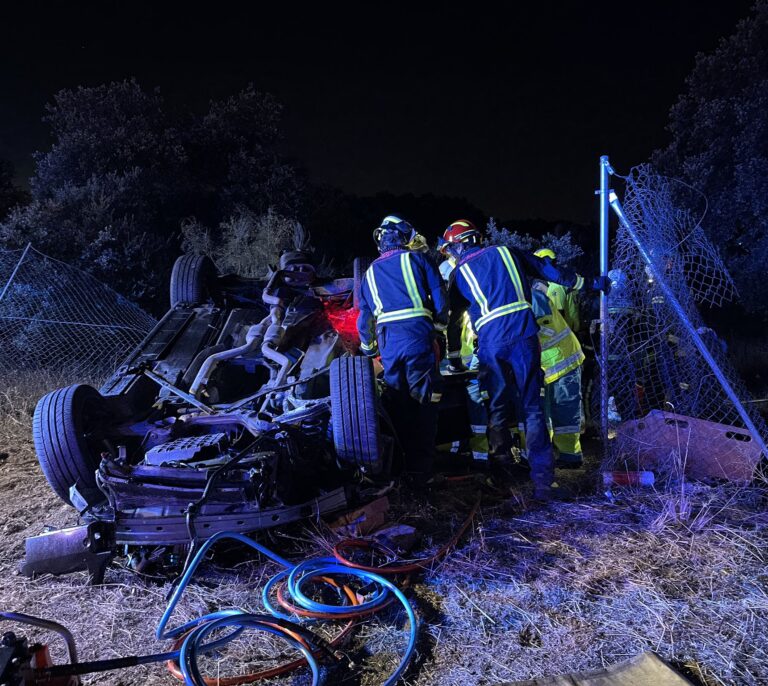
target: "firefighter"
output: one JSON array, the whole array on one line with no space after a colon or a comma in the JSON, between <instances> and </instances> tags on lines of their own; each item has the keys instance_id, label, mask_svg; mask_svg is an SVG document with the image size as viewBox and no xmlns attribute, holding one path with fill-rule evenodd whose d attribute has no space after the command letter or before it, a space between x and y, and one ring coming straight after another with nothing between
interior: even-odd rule
<instances>
[{"instance_id":1,"label":"firefighter","mask_svg":"<svg viewBox=\"0 0 768 686\"><path fill-rule=\"evenodd\" d=\"M573 291L569 291L561 285L554 282L547 282L546 294L550 300L552 300L556 308L564 318L566 323L573 333L577 335L580 330L580 323L579 306ZM548 248L543 248L534 252L534 255L541 258L549 258L553 264L557 264L557 258L555 252Z\"/></svg>"},{"instance_id":2,"label":"firefighter","mask_svg":"<svg viewBox=\"0 0 768 686\"><path fill-rule=\"evenodd\" d=\"M408 249L414 252L427 253L429 252L429 247L427 239L423 235L419 233L415 233L413 237L406 246Z\"/></svg>"},{"instance_id":3,"label":"firefighter","mask_svg":"<svg viewBox=\"0 0 768 686\"><path fill-rule=\"evenodd\" d=\"M581 372L585 357L578 340L553 300L548 295L548 283L536 279L532 288L532 307L539 329L538 337L541 349L541 365L544 373L545 411L552 433L553 443L558 452L557 466L576 469L582 465L582 454L580 441L582 414Z\"/></svg>"},{"instance_id":4,"label":"firefighter","mask_svg":"<svg viewBox=\"0 0 768 686\"><path fill-rule=\"evenodd\" d=\"M461 443L456 446L460 451L467 450L471 452L473 460L487 464L488 456L487 421L487 406L488 394L481 388L477 376L473 376L468 379L466 386L467 396L467 412L472 436L466 444ZM470 322L468 313L465 313L461 326L461 343L460 350L462 361L467 364L469 371L473 372L478 370L479 364L476 348L476 336ZM438 251L446 258L439 266L440 274L448 284L457 261L445 249L446 244L439 242Z\"/></svg>"},{"instance_id":5,"label":"firefighter","mask_svg":"<svg viewBox=\"0 0 768 686\"><path fill-rule=\"evenodd\" d=\"M439 349L445 349L445 331L448 319L448 306L445 287L437 267L426 253L409 251L408 246L417 234L408 222L396 216L387 216L373 233L380 255L367 270L361 286L358 326L362 352L369 356L381 355L386 391L383 398L404 452L406 474L419 486L429 481L434 456L437 422L437 403L440 399Z\"/></svg>"},{"instance_id":6,"label":"firefighter","mask_svg":"<svg viewBox=\"0 0 768 686\"><path fill-rule=\"evenodd\" d=\"M549 422L553 432L553 442L559 453L558 466L577 469L582 463L580 436L584 426L584 414L581 381L585 372L590 379L594 371L594 351L589 337L580 335L580 312L576 294L557 283L539 281L533 286L537 290L543 290L549 302L536 298L532 303L537 320L551 316L552 322L559 324L559 319L573 334L561 333L562 341L545 343L541 331L539 335L542 348L542 364L545 375L545 405ZM571 356L580 357L581 361L570 369L548 372L548 368ZM534 253L537 257L548 258L556 264L558 259L551 248L541 248ZM584 354L583 349L590 351L589 359ZM574 413L577 408L579 413L577 422ZM575 384L577 376L580 384L577 388ZM576 434L571 430L578 425ZM537 300L541 306L537 308ZM545 344L550 346L545 350ZM551 315L547 314L552 309Z\"/></svg>"},{"instance_id":7,"label":"firefighter","mask_svg":"<svg viewBox=\"0 0 768 686\"><path fill-rule=\"evenodd\" d=\"M530 287L524 274L559 283L570 289L579 290L584 286L584 278L569 270L556 267L550 258L538 258L532 254L501 246L481 246L481 234L470 221L460 220L449 226L442 238L457 261L450 288L451 315L448 333L449 369L458 370L463 366L460 356L460 323L463 313L468 310L477 335L481 385L489 394L489 447L491 460L502 460L511 453L512 438L507 425L515 392L524 418L529 461L535 499L548 500L559 490L554 479L554 457L546 420L542 395L543 378L536 320L532 311ZM607 278L600 277L590 284L594 289L608 288Z\"/></svg>"}]
</instances>

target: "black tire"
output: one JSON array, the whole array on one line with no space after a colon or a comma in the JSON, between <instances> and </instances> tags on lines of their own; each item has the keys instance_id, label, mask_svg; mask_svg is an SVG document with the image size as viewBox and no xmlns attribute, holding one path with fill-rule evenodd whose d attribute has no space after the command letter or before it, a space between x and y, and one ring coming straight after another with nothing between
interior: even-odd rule
<instances>
[{"instance_id":1,"label":"black tire","mask_svg":"<svg viewBox=\"0 0 768 686\"><path fill-rule=\"evenodd\" d=\"M92 505L104 499L97 486L95 474L100 462L100 449L86 438L93 428L101 430L109 420L107 400L93 387L81 383L48 393L37 404L33 418L33 439L38 459L43 472L53 491L63 500L72 506L69 490L74 485L82 497Z\"/></svg>"},{"instance_id":2,"label":"black tire","mask_svg":"<svg viewBox=\"0 0 768 686\"><path fill-rule=\"evenodd\" d=\"M355 309L359 309L360 296L361 290L361 285L366 273L372 262L371 259L364 257L356 257L353 262L353 276L354 280L353 291L353 304Z\"/></svg>"},{"instance_id":3,"label":"black tire","mask_svg":"<svg viewBox=\"0 0 768 686\"><path fill-rule=\"evenodd\" d=\"M341 464L357 466L370 475L377 475L381 473L383 465L378 412L378 400L372 362L369 358L359 357L339 357L331 363L330 374L332 427L334 446Z\"/></svg>"},{"instance_id":4,"label":"black tire","mask_svg":"<svg viewBox=\"0 0 768 686\"><path fill-rule=\"evenodd\" d=\"M209 299L212 282L216 275L216 269L211 259L204 255L186 254L178 257L173 266L170 283L170 302L172 307L182 303L190 305L197 305L205 302Z\"/></svg>"}]
</instances>

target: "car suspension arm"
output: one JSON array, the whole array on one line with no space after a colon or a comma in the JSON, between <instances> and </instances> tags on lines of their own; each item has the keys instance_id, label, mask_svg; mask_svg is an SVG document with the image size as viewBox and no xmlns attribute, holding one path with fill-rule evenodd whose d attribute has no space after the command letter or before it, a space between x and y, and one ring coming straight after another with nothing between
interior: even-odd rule
<instances>
[{"instance_id":1,"label":"car suspension arm","mask_svg":"<svg viewBox=\"0 0 768 686\"><path fill-rule=\"evenodd\" d=\"M161 386L207 414L213 414L214 410L210 407L190 394L180 389L172 384L163 377L148 369L144 369L143 373Z\"/></svg>"}]
</instances>

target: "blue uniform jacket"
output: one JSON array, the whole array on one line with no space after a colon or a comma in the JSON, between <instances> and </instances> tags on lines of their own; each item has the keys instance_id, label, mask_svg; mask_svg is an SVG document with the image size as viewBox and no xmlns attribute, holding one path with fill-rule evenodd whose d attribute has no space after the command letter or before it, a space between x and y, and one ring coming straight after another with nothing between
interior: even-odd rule
<instances>
[{"instance_id":1,"label":"blue uniform jacket","mask_svg":"<svg viewBox=\"0 0 768 686\"><path fill-rule=\"evenodd\" d=\"M449 288L451 313L448 331L448 350L454 354L461 349L461 322L464 312L468 311L473 327L479 338L481 345L491 346L529 337L538 333L538 327L531 305L531 292L528 275L560 284L575 291L583 287L584 279L569 268L558 267L548 258L540 258L530 253L500 246L470 247L458 262L452 273Z\"/></svg>"},{"instance_id":2,"label":"blue uniform jacket","mask_svg":"<svg viewBox=\"0 0 768 686\"><path fill-rule=\"evenodd\" d=\"M444 283L434 262L428 255L403 249L396 249L384 253L371 264L361 285L359 304L358 331L360 335L362 352L370 355L376 352L376 331L385 324L397 326L398 322L422 323L426 334L434 329L445 330L449 314L448 301Z\"/></svg>"}]
</instances>

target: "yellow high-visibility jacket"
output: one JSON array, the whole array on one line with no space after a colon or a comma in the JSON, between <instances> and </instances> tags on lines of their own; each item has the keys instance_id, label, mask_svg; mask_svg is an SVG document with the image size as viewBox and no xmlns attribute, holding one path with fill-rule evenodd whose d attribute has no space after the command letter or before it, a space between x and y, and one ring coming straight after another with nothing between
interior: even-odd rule
<instances>
[{"instance_id":1,"label":"yellow high-visibility jacket","mask_svg":"<svg viewBox=\"0 0 768 686\"><path fill-rule=\"evenodd\" d=\"M567 324L575 334L580 328L580 323L579 308L574 291L569 291L562 286L553 282L549 282L547 289L547 295L554 305L556 309L562 312Z\"/></svg>"},{"instance_id":2,"label":"yellow high-visibility jacket","mask_svg":"<svg viewBox=\"0 0 768 686\"><path fill-rule=\"evenodd\" d=\"M538 335L541 347L541 361L545 384L550 384L557 380L583 363L585 357L578 340L552 301L547 297L545 289L537 287L532 288L532 305L539 327Z\"/></svg>"}]
</instances>

